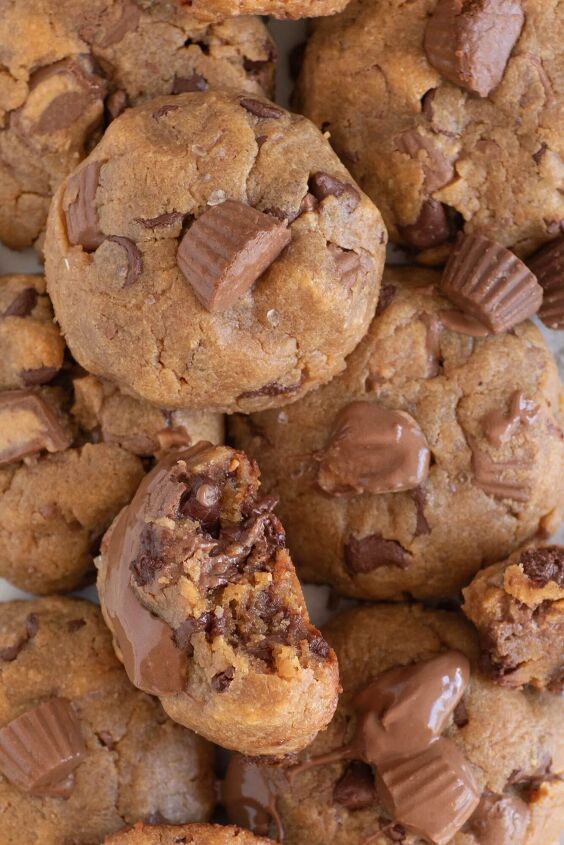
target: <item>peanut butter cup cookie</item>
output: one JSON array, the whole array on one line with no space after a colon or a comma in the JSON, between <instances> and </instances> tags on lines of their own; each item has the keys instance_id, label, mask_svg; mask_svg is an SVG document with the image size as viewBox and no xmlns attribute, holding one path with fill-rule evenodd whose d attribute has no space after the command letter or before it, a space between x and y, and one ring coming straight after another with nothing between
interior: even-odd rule
<instances>
[{"instance_id":1,"label":"peanut butter cup cookie","mask_svg":"<svg viewBox=\"0 0 564 845\"><path fill-rule=\"evenodd\" d=\"M235 756L225 779L229 817L275 837L281 827L285 845L307 842L313 845L391 845L424 845L556 845L564 822L564 740L561 729L564 701L547 693L500 688L482 675L478 667L479 654L474 633L459 615L411 606L380 606L355 609L335 619L326 632L338 655L342 669L343 694L331 726L290 767L262 766Z\"/></svg>"},{"instance_id":2,"label":"peanut butter cup cookie","mask_svg":"<svg viewBox=\"0 0 564 845\"><path fill-rule=\"evenodd\" d=\"M269 15L283 19L290 19L331 15L343 9L347 4L349 0L167 0L170 3L189 8L190 13L203 20L207 21L239 15L251 14L262 15Z\"/></svg>"},{"instance_id":3,"label":"peanut butter cup cookie","mask_svg":"<svg viewBox=\"0 0 564 845\"><path fill-rule=\"evenodd\" d=\"M232 826L204 825L193 824L181 826L173 826L136 824L135 826L108 837L104 840L104 845L180 845L235 845L272 845L271 840L255 836L250 832Z\"/></svg>"},{"instance_id":4,"label":"peanut butter cup cookie","mask_svg":"<svg viewBox=\"0 0 564 845\"><path fill-rule=\"evenodd\" d=\"M35 243L40 246L52 194L59 184L99 140L106 125L124 109L155 96L225 86L247 91L251 95L272 91L275 47L260 18L243 17L210 24L199 21L179 4L129 0L3 0L0 27L0 240L13 248L23 248Z\"/></svg>"},{"instance_id":5,"label":"peanut butter cup cookie","mask_svg":"<svg viewBox=\"0 0 564 845\"><path fill-rule=\"evenodd\" d=\"M257 466L236 450L201 443L189 450L167 456L144 480L129 506L123 510L103 540L98 585L104 617L113 633L116 650L133 684L159 697L170 717L225 747L253 755L280 755L302 749L330 720L337 702L338 672L334 653L309 620L303 597L285 543L284 529L273 512L275 498L260 496Z\"/></svg>"},{"instance_id":6,"label":"peanut butter cup cookie","mask_svg":"<svg viewBox=\"0 0 564 845\"><path fill-rule=\"evenodd\" d=\"M50 598L27 602L0 603L0 803L2 819L0 838L4 845L21 843L23 830L28 840L46 845L69 843L99 845L104 836L140 819L178 824L208 820L213 807L213 751L205 741L166 718L158 701L132 687L113 652L111 638L96 605L73 599Z\"/></svg>"},{"instance_id":7,"label":"peanut butter cup cookie","mask_svg":"<svg viewBox=\"0 0 564 845\"><path fill-rule=\"evenodd\" d=\"M366 330L376 304L385 246L385 234L378 210L362 195L321 134L308 120L289 113L263 99L213 91L162 98L126 112L111 125L95 151L61 187L53 203L46 246L49 291L72 354L90 372L109 379L128 392L162 407L249 411L288 403L335 376Z\"/></svg>"},{"instance_id":8,"label":"peanut butter cup cookie","mask_svg":"<svg viewBox=\"0 0 564 845\"><path fill-rule=\"evenodd\" d=\"M456 230L484 234L524 256L561 233L564 222L564 91L563 5L557 0L418 0L402 4L391 0L353 0L341 15L317 22L306 52L297 97L303 112L331 135L331 142L364 190L380 205L391 240L419 253L421 260L434 264L444 262Z\"/></svg>"},{"instance_id":9,"label":"peanut butter cup cookie","mask_svg":"<svg viewBox=\"0 0 564 845\"><path fill-rule=\"evenodd\" d=\"M496 309L473 300L474 312L491 321L492 329L438 294L439 275L429 270L391 268L386 271L378 311L364 340L348 359L346 371L320 390L286 408L233 419L233 432L238 446L260 461L266 491L280 496L280 512L301 577L334 585L342 593L361 598L446 597L466 586L480 567L503 559L519 546L538 534L548 536L558 527L562 515L564 454L560 382L555 363L537 329L529 322L518 323L506 333L492 334L493 327L516 316L511 297L502 297Z\"/></svg>"}]
</instances>

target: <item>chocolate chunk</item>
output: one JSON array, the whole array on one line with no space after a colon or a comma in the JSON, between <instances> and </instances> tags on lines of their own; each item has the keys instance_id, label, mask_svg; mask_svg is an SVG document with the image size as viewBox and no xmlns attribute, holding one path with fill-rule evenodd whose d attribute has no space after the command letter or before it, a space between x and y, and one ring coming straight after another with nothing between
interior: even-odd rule
<instances>
[{"instance_id":1,"label":"chocolate chunk","mask_svg":"<svg viewBox=\"0 0 564 845\"><path fill-rule=\"evenodd\" d=\"M425 516L424 509L426 498L424 490L420 487L413 489L410 494L415 506L416 512L416 524L414 536L416 537L425 535L429 535L431 530L428 522Z\"/></svg>"},{"instance_id":2,"label":"chocolate chunk","mask_svg":"<svg viewBox=\"0 0 564 845\"><path fill-rule=\"evenodd\" d=\"M93 71L95 66L90 56L85 55L72 59L65 59L41 68L33 73L29 81L30 90L34 91L39 88L40 92L35 94L35 100L41 102L42 110L38 117L33 114L31 126L26 130L38 135L51 134L69 127L94 107L92 114L94 122L91 128L95 128L102 119L102 102L106 92L106 81ZM21 115L15 118L23 127Z\"/></svg>"},{"instance_id":3,"label":"chocolate chunk","mask_svg":"<svg viewBox=\"0 0 564 845\"><path fill-rule=\"evenodd\" d=\"M271 217L239 201L229 200L210 208L196 220L181 240L177 255L178 266L199 300L206 309L213 313L227 310L245 293L269 267L291 240L291 232L286 226Z\"/></svg>"},{"instance_id":4,"label":"chocolate chunk","mask_svg":"<svg viewBox=\"0 0 564 845\"><path fill-rule=\"evenodd\" d=\"M432 193L445 185L452 179L454 171L452 164L440 150L431 138L420 133L417 128L406 130L395 138L395 147L400 152L420 163L424 176L424 188L427 193Z\"/></svg>"},{"instance_id":5,"label":"chocolate chunk","mask_svg":"<svg viewBox=\"0 0 564 845\"><path fill-rule=\"evenodd\" d=\"M353 761L347 768L344 774L335 786L333 794L333 801L344 806L351 811L363 809L374 805L376 798L374 779L371 767L359 761Z\"/></svg>"},{"instance_id":6,"label":"chocolate chunk","mask_svg":"<svg viewBox=\"0 0 564 845\"><path fill-rule=\"evenodd\" d=\"M534 256L529 262L529 266L543 289L543 301L538 313L539 317L546 326L553 329L564 329L564 236L550 243Z\"/></svg>"},{"instance_id":7,"label":"chocolate chunk","mask_svg":"<svg viewBox=\"0 0 564 845\"><path fill-rule=\"evenodd\" d=\"M29 316L37 304L38 294L34 287L29 287L21 290L2 314L2 318L11 316L24 317Z\"/></svg>"},{"instance_id":8,"label":"chocolate chunk","mask_svg":"<svg viewBox=\"0 0 564 845\"><path fill-rule=\"evenodd\" d=\"M57 368L44 366L38 368L22 370L19 374L24 384L30 387L45 384L52 380L56 376L59 371Z\"/></svg>"},{"instance_id":9,"label":"chocolate chunk","mask_svg":"<svg viewBox=\"0 0 564 845\"><path fill-rule=\"evenodd\" d=\"M114 740L111 734L107 731L97 731L97 736L103 746L111 749L114 745Z\"/></svg>"},{"instance_id":10,"label":"chocolate chunk","mask_svg":"<svg viewBox=\"0 0 564 845\"><path fill-rule=\"evenodd\" d=\"M124 285L124 287L128 287L135 283L143 272L143 261L141 253L135 243L128 238L125 237L112 235L107 238L108 241L113 242L122 247L126 253L128 265L128 269Z\"/></svg>"},{"instance_id":11,"label":"chocolate chunk","mask_svg":"<svg viewBox=\"0 0 564 845\"><path fill-rule=\"evenodd\" d=\"M424 37L424 48L430 63L444 78L465 89L485 97L501 83L510 54L523 28L524 14L520 0L439 0L427 24Z\"/></svg>"},{"instance_id":12,"label":"chocolate chunk","mask_svg":"<svg viewBox=\"0 0 564 845\"><path fill-rule=\"evenodd\" d=\"M181 212L172 211L174 212L163 213L153 218L135 218L135 220L146 228L151 230L162 226L172 226L182 221L185 215Z\"/></svg>"},{"instance_id":13,"label":"chocolate chunk","mask_svg":"<svg viewBox=\"0 0 564 845\"><path fill-rule=\"evenodd\" d=\"M69 633L74 633L79 630L86 625L86 621L83 619L72 619L67 624L67 629Z\"/></svg>"},{"instance_id":14,"label":"chocolate chunk","mask_svg":"<svg viewBox=\"0 0 564 845\"><path fill-rule=\"evenodd\" d=\"M213 676L211 680L211 685L215 692L220 694L226 691L229 687L235 675L235 668L233 667L228 668L228 669Z\"/></svg>"},{"instance_id":15,"label":"chocolate chunk","mask_svg":"<svg viewBox=\"0 0 564 845\"><path fill-rule=\"evenodd\" d=\"M430 454L425 436L414 419L408 414L402 411L388 409L374 402L355 401L341 409L335 420L329 442L320 456L318 483L325 492L335 496L348 496L366 493L384 493L411 489L416 487L424 481L428 473Z\"/></svg>"},{"instance_id":16,"label":"chocolate chunk","mask_svg":"<svg viewBox=\"0 0 564 845\"><path fill-rule=\"evenodd\" d=\"M463 311L476 319L494 333L504 332L536 313L542 303L542 289L531 271L515 255L500 244L481 235L461 233L445 268L440 284L441 291Z\"/></svg>"},{"instance_id":17,"label":"chocolate chunk","mask_svg":"<svg viewBox=\"0 0 564 845\"><path fill-rule=\"evenodd\" d=\"M123 0L117 5L118 11L118 17L112 21L112 13L106 13L103 27L98 27L94 30L95 36L92 40L100 47L104 49L121 42L127 33L136 30L140 21L141 11L137 5L133 0Z\"/></svg>"},{"instance_id":18,"label":"chocolate chunk","mask_svg":"<svg viewBox=\"0 0 564 845\"><path fill-rule=\"evenodd\" d=\"M341 181L327 173L321 171L317 171L311 175L309 182L309 189L314 198L320 202L330 196L343 197L346 201L348 210L352 211L360 204L360 194L356 188L349 183Z\"/></svg>"},{"instance_id":19,"label":"chocolate chunk","mask_svg":"<svg viewBox=\"0 0 564 845\"><path fill-rule=\"evenodd\" d=\"M71 440L52 407L37 393L31 390L17 390L0 393L0 465L19 460L25 456L45 449L51 452L61 451L69 447Z\"/></svg>"},{"instance_id":20,"label":"chocolate chunk","mask_svg":"<svg viewBox=\"0 0 564 845\"><path fill-rule=\"evenodd\" d=\"M539 408L531 401L527 399L521 391L516 391L510 395L507 410L494 410L484 415L481 420L482 429L486 438L491 445L498 448L510 440L520 423L527 426L532 424L539 414Z\"/></svg>"},{"instance_id":21,"label":"chocolate chunk","mask_svg":"<svg viewBox=\"0 0 564 845\"><path fill-rule=\"evenodd\" d=\"M25 632L15 644L0 649L0 661L5 662L11 662L15 660L29 641L35 637L39 628L39 621L36 614L31 613L27 617L25 623Z\"/></svg>"},{"instance_id":22,"label":"chocolate chunk","mask_svg":"<svg viewBox=\"0 0 564 845\"><path fill-rule=\"evenodd\" d=\"M349 290L355 285L358 280L362 267L360 256L353 250L344 249L333 243L328 243L328 250L334 261L340 278L345 288Z\"/></svg>"},{"instance_id":23,"label":"chocolate chunk","mask_svg":"<svg viewBox=\"0 0 564 845\"><path fill-rule=\"evenodd\" d=\"M84 758L86 751L77 714L67 699L55 697L23 713L0 729L0 770L9 781L26 792L38 795L49 794L77 768Z\"/></svg>"},{"instance_id":24,"label":"chocolate chunk","mask_svg":"<svg viewBox=\"0 0 564 845\"><path fill-rule=\"evenodd\" d=\"M206 79L201 75L195 72L189 77L180 77L176 75L174 77L171 94L175 94L190 92L205 91L209 87Z\"/></svg>"},{"instance_id":25,"label":"chocolate chunk","mask_svg":"<svg viewBox=\"0 0 564 845\"><path fill-rule=\"evenodd\" d=\"M271 823L275 823L278 829L278 841L282 843L284 839L281 821L276 806L276 794L270 767L262 765L255 760L248 759L239 754L233 754L230 758L225 778L222 787L222 802L227 813L229 822L252 831L258 836L269 836Z\"/></svg>"},{"instance_id":26,"label":"chocolate chunk","mask_svg":"<svg viewBox=\"0 0 564 845\"><path fill-rule=\"evenodd\" d=\"M96 193L98 188L100 172L103 162L99 161L93 161L68 178L65 194L66 207L65 214L68 240L73 245L81 245L86 252L94 251L106 239L99 226L98 211L96 205Z\"/></svg>"},{"instance_id":27,"label":"chocolate chunk","mask_svg":"<svg viewBox=\"0 0 564 845\"><path fill-rule=\"evenodd\" d=\"M376 310L376 316L380 315L393 301L397 292L396 286L389 284L383 284L380 290L380 293Z\"/></svg>"},{"instance_id":28,"label":"chocolate chunk","mask_svg":"<svg viewBox=\"0 0 564 845\"><path fill-rule=\"evenodd\" d=\"M433 199L428 199L423 202L417 219L414 223L406 225L398 225L398 230L405 245L413 249L422 250L438 246L449 240L452 235L452 230L444 206L439 202Z\"/></svg>"},{"instance_id":29,"label":"chocolate chunk","mask_svg":"<svg viewBox=\"0 0 564 845\"><path fill-rule=\"evenodd\" d=\"M127 94L124 90L118 89L108 96L106 100L106 109L108 117L108 123L114 120L124 112L128 105L128 98Z\"/></svg>"},{"instance_id":30,"label":"chocolate chunk","mask_svg":"<svg viewBox=\"0 0 564 845\"><path fill-rule=\"evenodd\" d=\"M469 821L467 827L480 845L521 845L525 842L530 813L527 805L519 796L505 795L498 795L486 792L482 796L479 804Z\"/></svg>"},{"instance_id":31,"label":"chocolate chunk","mask_svg":"<svg viewBox=\"0 0 564 845\"><path fill-rule=\"evenodd\" d=\"M268 102L250 98L244 98L240 100L240 105L246 110L257 117L267 119L278 119L284 115L284 111L280 109Z\"/></svg>"},{"instance_id":32,"label":"chocolate chunk","mask_svg":"<svg viewBox=\"0 0 564 845\"><path fill-rule=\"evenodd\" d=\"M299 390L303 383L304 378L303 373L299 383L288 385L283 385L277 382L271 382L257 389L243 392L236 398L240 399L252 398L260 396L275 396L291 394Z\"/></svg>"},{"instance_id":33,"label":"chocolate chunk","mask_svg":"<svg viewBox=\"0 0 564 845\"><path fill-rule=\"evenodd\" d=\"M438 312L438 318L447 330L473 337L486 337L491 334L490 330L476 319L460 311L453 309L445 309Z\"/></svg>"},{"instance_id":34,"label":"chocolate chunk","mask_svg":"<svg viewBox=\"0 0 564 845\"><path fill-rule=\"evenodd\" d=\"M453 712L453 721L456 726L460 729L466 726L469 722L469 718L468 713L464 699L461 699L457 705Z\"/></svg>"},{"instance_id":35,"label":"chocolate chunk","mask_svg":"<svg viewBox=\"0 0 564 845\"><path fill-rule=\"evenodd\" d=\"M165 116L169 113L174 111L179 110L180 106L173 104L164 104L155 110L152 114L152 116L155 120L159 120L160 118Z\"/></svg>"},{"instance_id":36,"label":"chocolate chunk","mask_svg":"<svg viewBox=\"0 0 564 845\"><path fill-rule=\"evenodd\" d=\"M488 454L480 449L475 438L467 437L472 453L472 468L474 475L474 483L489 495L502 499L511 499L522 502L527 502L530 497L530 487L527 483L514 477L524 468L523 463L517 460L494 462Z\"/></svg>"},{"instance_id":37,"label":"chocolate chunk","mask_svg":"<svg viewBox=\"0 0 564 845\"><path fill-rule=\"evenodd\" d=\"M344 555L347 568L353 575L368 573L383 567L393 566L403 569L409 567L410 555L397 541L388 540L377 534L373 534L360 539L351 535L345 545Z\"/></svg>"},{"instance_id":38,"label":"chocolate chunk","mask_svg":"<svg viewBox=\"0 0 564 845\"><path fill-rule=\"evenodd\" d=\"M536 548L529 548L522 553L519 559L519 563L526 575L535 587L543 588L551 581L555 582L558 586L564 589L564 547L554 545Z\"/></svg>"}]
</instances>

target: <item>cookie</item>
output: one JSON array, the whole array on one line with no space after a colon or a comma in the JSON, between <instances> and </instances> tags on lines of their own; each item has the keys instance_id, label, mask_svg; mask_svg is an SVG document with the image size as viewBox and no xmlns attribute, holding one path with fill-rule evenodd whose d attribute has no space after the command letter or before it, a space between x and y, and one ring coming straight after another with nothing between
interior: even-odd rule
<instances>
[{"instance_id":1,"label":"cookie","mask_svg":"<svg viewBox=\"0 0 564 845\"><path fill-rule=\"evenodd\" d=\"M104 836L140 819L167 821L172 824L208 820L214 805L213 750L205 741L167 719L158 701L132 688L113 651L110 637L97 606L80 600L53 597L27 602L11 602L0 604L0 805L2 809L2 844L11 845L20 842L24 828L41 845L79 842L83 845L99 845Z\"/></svg>"},{"instance_id":2,"label":"cookie","mask_svg":"<svg viewBox=\"0 0 564 845\"><path fill-rule=\"evenodd\" d=\"M538 330L528 322L517 324L511 332L493 335L484 325L460 311L436 291L440 276L433 271L409 268L387 268L378 311L364 340L348 359L346 372L315 393L286 408L234 419L232 431L237 444L260 462L266 491L280 497L280 516L287 528L290 548L303 579L332 584L339 592L360 598L449 597L467 585L480 567L503 559L536 534L549 536L561 521L564 448L562 429L561 388L555 364Z\"/></svg>"},{"instance_id":3,"label":"cookie","mask_svg":"<svg viewBox=\"0 0 564 845\"><path fill-rule=\"evenodd\" d=\"M376 303L386 238L378 211L357 189L324 138L310 123L262 99L212 91L162 98L126 112L111 125L95 151L61 187L53 203L46 245L48 285L55 311L73 355L89 372L110 380L129 393L163 407L246 411L287 404L336 374L365 331Z\"/></svg>"},{"instance_id":4,"label":"cookie","mask_svg":"<svg viewBox=\"0 0 564 845\"><path fill-rule=\"evenodd\" d=\"M64 342L54 322L51 304L45 292L44 277L32 275L11 275L0 277L0 391L45 384L53 379L62 367L64 355Z\"/></svg>"},{"instance_id":5,"label":"cookie","mask_svg":"<svg viewBox=\"0 0 564 845\"><path fill-rule=\"evenodd\" d=\"M153 406L124 394L114 385L106 381L101 381L94 376L82 374L73 379L74 401L71 412L83 430L107 443L114 443L139 456L161 456L169 450L184 448L203 440L218 444L224 441L224 423L221 415L205 411L194 411L183 409L168 411Z\"/></svg>"},{"instance_id":6,"label":"cookie","mask_svg":"<svg viewBox=\"0 0 564 845\"><path fill-rule=\"evenodd\" d=\"M501 684L514 687L532 684L541 689L547 688L553 692L561 692L564 685L564 549L560 546L530 546L516 552L506 560L480 571L464 592L463 610L479 631L487 671Z\"/></svg>"},{"instance_id":7,"label":"cookie","mask_svg":"<svg viewBox=\"0 0 564 845\"><path fill-rule=\"evenodd\" d=\"M285 545L284 529L273 512L275 499L261 496L257 465L233 449L201 443L189 450L167 456L144 480L129 506L124 509L104 538L99 566L98 587L104 617L113 634L116 650L133 684L159 697L168 715L220 745L254 755L266 754L281 755L302 749L330 720L337 702L338 672L334 654L309 620L301 590Z\"/></svg>"},{"instance_id":8,"label":"cookie","mask_svg":"<svg viewBox=\"0 0 564 845\"><path fill-rule=\"evenodd\" d=\"M139 3L129 0L7 0L0 23L0 117L0 240L15 250L34 244L41 249L48 209L54 189L96 145L108 123L126 108L158 95L223 86L244 90L251 95L272 92L275 46L260 18L244 17L211 24L201 23L185 10L154 0Z\"/></svg>"},{"instance_id":9,"label":"cookie","mask_svg":"<svg viewBox=\"0 0 564 845\"><path fill-rule=\"evenodd\" d=\"M177 845L181 843L189 845L271 845L271 840L257 837L245 830L230 826L208 825L199 825L171 826L138 824L133 827L108 837L104 841L104 845Z\"/></svg>"},{"instance_id":10,"label":"cookie","mask_svg":"<svg viewBox=\"0 0 564 845\"><path fill-rule=\"evenodd\" d=\"M262 822L273 813L264 799L264 785L274 793L274 803L287 845L299 843L349 845L398 843L448 845L556 845L564 820L564 743L561 728L564 704L558 697L537 691L524 692L495 685L478 671L479 653L474 632L459 614L426 610L417 605L377 606L354 609L336 618L325 631L340 659L343 692L337 711L329 728L290 767L260 766L236 757L227 773L231 802L231 816ZM277 827L271 817L268 827L274 837Z\"/></svg>"},{"instance_id":11,"label":"cookie","mask_svg":"<svg viewBox=\"0 0 564 845\"><path fill-rule=\"evenodd\" d=\"M210 0L192 0L188 3L184 0L170 0L173 4L189 6L190 13L205 21L211 21L236 15L254 14L261 15L269 15L282 19L291 19L331 15L342 10L347 4L349 0Z\"/></svg>"},{"instance_id":12,"label":"cookie","mask_svg":"<svg viewBox=\"0 0 564 845\"><path fill-rule=\"evenodd\" d=\"M297 99L304 113L331 135L331 142L364 190L379 203L391 240L415 252L424 263L443 263L457 230L484 235L525 256L560 233L564 218L563 173L564 143L562 134L564 50L560 36L564 22L563 6L556 0L508 0L474 3L463 0L417 0L402 5L384 0L353 0L341 15L317 22L305 55Z\"/></svg>"}]
</instances>

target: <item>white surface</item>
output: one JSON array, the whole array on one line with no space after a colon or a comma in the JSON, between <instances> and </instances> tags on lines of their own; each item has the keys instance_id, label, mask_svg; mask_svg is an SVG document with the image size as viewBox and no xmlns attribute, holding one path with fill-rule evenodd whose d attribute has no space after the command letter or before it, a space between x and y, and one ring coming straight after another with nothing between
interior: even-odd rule
<instances>
[{"instance_id":1,"label":"white surface","mask_svg":"<svg viewBox=\"0 0 564 845\"><path fill-rule=\"evenodd\" d=\"M278 45L279 57L276 98L280 104L287 106L292 85L289 74L288 59L290 50L305 39L306 23L302 21L292 22L270 21L269 27ZM0 244L0 274L24 272L29 273L40 272L41 268L34 252L30 250L20 253L16 253L8 250ZM331 614L327 606L329 595L329 588L310 586L305 587L306 599L314 622L319 625L324 623ZM561 374L564 375L564 332L551 332L541 327L549 345L557 358ZM13 587L0 578L0 602L20 598L29 598L29 596ZM97 600L95 588L91 587L79 593L93 600ZM564 542L564 529L560 529L559 539ZM340 605L340 609L351 603L342 601Z\"/></svg>"}]
</instances>

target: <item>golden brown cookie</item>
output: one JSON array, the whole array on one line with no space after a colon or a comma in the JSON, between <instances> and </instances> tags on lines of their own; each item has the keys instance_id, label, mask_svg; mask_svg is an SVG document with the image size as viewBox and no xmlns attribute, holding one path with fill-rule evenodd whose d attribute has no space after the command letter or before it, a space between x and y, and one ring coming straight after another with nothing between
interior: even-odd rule
<instances>
[{"instance_id":1,"label":"golden brown cookie","mask_svg":"<svg viewBox=\"0 0 564 845\"><path fill-rule=\"evenodd\" d=\"M331 135L331 142L363 189L379 203L391 240L419 253L421 260L432 264L444 262L456 230L483 234L526 256L561 232L564 219L564 136L562 132L564 52L560 35L564 22L563 6L556 0L503 0L477 3L466 0L417 0L405 4L384 0L353 0L341 15L317 22L305 55L298 96L302 111Z\"/></svg>"},{"instance_id":2,"label":"golden brown cookie","mask_svg":"<svg viewBox=\"0 0 564 845\"><path fill-rule=\"evenodd\" d=\"M237 445L259 460L267 492L280 496L280 515L288 530L289 545L303 579L331 584L344 594L364 598L435 598L453 595L467 584L482 565L499 561L537 534L549 536L561 523L564 450L560 383L554 361L536 327L525 321L507 333L494 335L436 292L439 275L429 270L387 268L377 315L360 345L348 359L346 371L312 395L284 409L233 419L233 431Z\"/></svg>"},{"instance_id":3,"label":"golden brown cookie","mask_svg":"<svg viewBox=\"0 0 564 845\"><path fill-rule=\"evenodd\" d=\"M124 509L104 538L99 566L98 587L104 616L113 634L116 649L133 684L159 697L168 715L222 746L253 755L281 755L302 749L330 720L337 702L338 671L334 653L310 622L301 589L285 544L284 529L273 512L275 499L261 496L258 467L239 451L202 443L187 451L174 453L162 460L144 480L129 506Z\"/></svg>"},{"instance_id":4,"label":"golden brown cookie","mask_svg":"<svg viewBox=\"0 0 564 845\"><path fill-rule=\"evenodd\" d=\"M464 591L464 612L478 629L485 658L485 666L493 678L503 685L519 687L528 684L555 692L561 692L564 684L564 549L560 546L529 546L516 552L506 560L480 571Z\"/></svg>"},{"instance_id":5,"label":"golden brown cookie","mask_svg":"<svg viewBox=\"0 0 564 845\"><path fill-rule=\"evenodd\" d=\"M275 46L260 18L242 17L212 24L201 22L175 4L147 0L8 0L3 3L0 30L0 240L13 248L23 248L35 243L40 249L51 196L58 185L99 140L107 124L124 109L156 96L225 85L252 94L272 92Z\"/></svg>"},{"instance_id":6,"label":"golden brown cookie","mask_svg":"<svg viewBox=\"0 0 564 845\"><path fill-rule=\"evenodd\" d=\"M272 845L271 840L255 836L248 831L230 826L208 825L199 825L171 826L136 824L135 826L108 837L104 841L104 845L268 845Z\"/></svg>"},{"instance_id":7,"label":"golden brown cookie","mask_svg":"<svg viewBox=\"0 0 564 845\"><path fill-rule=\"evenodd\" d=\"M46 247L48 284L55 311L73 355L90 372L113 381L128 392L162 407L249 410L282 405L335 376L365 331L377 301L386 237L377 208L360 192L323 137L310 122L264 100L238 94L213 91L159 99L129 111L114 122L88 160L62 185L52 206Z\"/></svg>"},{"instance_id":8,"label":"golden brown cookie","mask_svg":"<svg viewBox=\"0 0 564 845\"><path fill-rule=\"evenodd\" d=\"M377 845L428 843L448 845L556 845L564 820L564 743L561 728L564 712L563 700L544 692L503 689L481 675L478 667L479 653L474 632L459 614L426 610L417 605L358 607L337 617L325 631L340 661L343 692L333 722L294 763L286 768L262 765L235 758L228 771L230 819L243 820L276 836L276 815L287 845L309 842L313 845L359 845L368 841Z\"/></svg>"},{"instance_id":9,"label":"golden brown cookie","mask_svg":"<svg viewBox=\"0 0 564 845\"><path fill-rule=\"evenodd\" d=\"M1 840L4 845L21 843L23 829L43 845L79 842L83 845L99 845L104 836L140 819L178 824L207 820L213 808L213 751L205 741L167 719L158 701L132 688L113 651L110 637L97 606L76 599L48 598L29 602L9 602L0 605L0 805L2 809Z\"/></svg>"},{"instance_id":10,"label":"golden brown cookie","mask_svg":"<svg viewBox=\"0 0 564 845\"><path fill-rule=\"evenodd\" d=\"M205 21L211 21L236 15L254 14L261 15L270 15L277 18L286 19L291 19L329 15L342 10L347 4L349 0L189 0L165 0L165 2L188 7L190 13Z\"/></svg>"}]
</instances>

